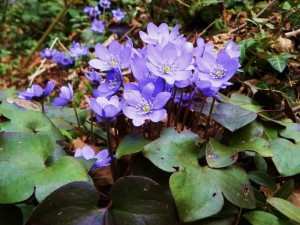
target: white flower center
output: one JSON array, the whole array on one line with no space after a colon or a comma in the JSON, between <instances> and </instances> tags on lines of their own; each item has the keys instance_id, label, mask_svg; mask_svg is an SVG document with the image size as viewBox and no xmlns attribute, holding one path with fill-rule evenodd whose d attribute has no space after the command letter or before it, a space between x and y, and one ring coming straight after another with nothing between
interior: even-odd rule
<instances>
[{"instance_id":1,"label":"white flower center","mask_svg":"<svg viewBox=\"0 0 300 225\"><path fill-rule=\"evenodd\" d=\"M147 100L143 98L141 103L140 103L136 106L136 110L138 114L143 115L145 114L150 113L152 112L153 104L149 99L147 102Z\"/></svg>"},{"instance_id":2,"label":"white flower center","mask_svg":"<svg viewBox=\"0 0 300 225\"><path fill-rule=\"evenodd\" d=\"M169 74L177 70L177 66L172 63L172 62L168 60L164 60L161 67L160 66L161 71L165 74Z\"/></svg>"},{"instance_id":3,"label":"white flower center","mask_svg":"<svg viewBox=\"0 0 300 225\"><path fill-rule=\"evenodd\" d=\"M220 79L224 77L225 75L226 77L227 70L222 66L224 65L218 64L216 65L211 69L209 74L212 78L216 79Z\"/></svg>"}]
</instances>

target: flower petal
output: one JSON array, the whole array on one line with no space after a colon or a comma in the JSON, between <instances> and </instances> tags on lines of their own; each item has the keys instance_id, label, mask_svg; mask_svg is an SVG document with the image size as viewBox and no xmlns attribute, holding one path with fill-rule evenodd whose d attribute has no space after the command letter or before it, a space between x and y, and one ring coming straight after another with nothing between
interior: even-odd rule
<instances>
[{"instance_id":1,"label":"flower petal","mask_svg":"<svg viewBox=\"0 0 300 225\"><path fill-rule=\"evenodd\" d=\"M153 110L153 111L150 115L149 113L150 120L154 122L158 122L164 120L167 116L167 111L165 109L162 109L158 110Z\"/></svg>"},{"instance_id":2,"label":"flower petal","mask_svg":"<svg viewBox=\"0 0 300 225\"><path fill-rule=\"evenodd\" d=\"M170 98L171 96L172 95L168 92L162 92L158 94L155 98L153 102L153 109L155 109L155 110L163 108Z\"/></svg>"}]
</instances>

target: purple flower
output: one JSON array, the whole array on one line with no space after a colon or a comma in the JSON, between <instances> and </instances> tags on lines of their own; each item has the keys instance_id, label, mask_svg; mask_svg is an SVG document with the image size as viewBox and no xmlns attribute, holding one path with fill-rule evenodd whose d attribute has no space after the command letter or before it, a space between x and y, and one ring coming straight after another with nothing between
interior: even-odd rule
<instances>
[{"instance_id":1,"label":"purple flower","mask_svg":"<svg viewBox=\"0 0 300 225\"><path fill-rule=\"evenodd\" d=\"M91 30L98 33L103 33L103 32L105 29L105 22L101 20L94 19L92 22Z\"/></svg>"},{"instance_id":2,"label":"purple flower","mask_svg":"<svg viewBox=\"0 0 300 225\"><path fill-rule=\"evenodd\" d=\"M148 23L147 28L147 30L148 34L142 31L139 32L140 38L146 43L156 45L157 43L161 43L159 44L175 41L176 38L179 37L179 27L177 24L170 33L169 31L169 28L167 24L163 23L158 27L154 24L152 23Z\"/></svg>"},{"instance_id":3,"label":"purple flower","mask_svg":"<svg viewBox=\"0 0 300 225\"><path fill-rule=\"evenodd\" d=\"M58 52L52 57L52 61L58 63L58 65L62 67L62 68L66 68L72 65L73 63L74 65L74 60L72 58L68 57L67 56L65 52Z\"/></svg>"},{"instance_id":4,"label":"purple flower","mask_svg":"<svg viewBox=\"0 0 300 225\"><path fill-rule=\"evenodd\" d=\"M206 81L210 82L212 87L215 88L224 88L224 86L228 86L228 82L227 82L234 74L237 70L239 66L239 62L237 58L231 58L227 53L225 50L220 50L217 55L212 54L208 53L204 53L203 57L201 58L197 58L196 60L197 66L199 71L197 75L197 78L202 81Z\"/></svg>"},{"instance_id":5,"label":"purple flower","mask_svg":"<svg viewBox=\"0 0 300 225\"><path fill-rule=\"evenodd\" d=\"M123 111L124 115L133 120L133 124L136 126L139 126L145 123L146 119L154 122L158 122L164 120L167 116L167 112L163 108L172 95L168 92L161 92L155 95L155 87L153 83L149 83L143 87L141 91L133 89L124 90L124 97L126 101L126 106L124 106Z\"/></svg>"},{"instance_id":6,"label":"purple flower","mask_svg":"<svg viewBox=\"0 0 300 225\"><path fill-rule=\"evenodd\" d=\"M120 70L114 68L106 74L106 81L98 86L98 88L93 91L93 95L96 97L107 97L112 95L117 92L120 88L122 84L123 80L123 78Z\"/></svg>"},{"instance_id":7,"label":"purple flower","mask_svg":"<svg viewBox=\"0 0 300 225\"><path fill-rule=\"evenodd\" d=\"M95 17L96 17L101 14L100 10L99 10L98 6L93 6L95 7L91 6L88 6L84 8L84 12L90 15L90 17L94 18Z\"/></svg>"},{"instance_id":8,"label":"purple flower","mask_svg":"<svg viewBox=\"0 0 300 225\"><path fill-rule=\"evenodd\" d=\"M93 69L91 69L88 73L84 73L87 78L90 81L94 88L97 88L103 81L103 80L100 74L98 73Z\"/></svg>"},{"instance_id":9,"label":"purple flower","mask_svg":"<svg viewBox=\"0 0 300 225\"><path fill-rule=\"evenodd\" d=\"M100 0L99 3L99 4L103 9L107 9L110 8L111 2L108 0Z\"/></svg>"},{"instance_id":10,"label":"purple flower","mask_svg":"<svg viewBox=\"0 0 300 225\"><path fill-rule=\"evenodd\" d=\"M46 97L50 95L53 90L55 86L55 83L52 81L48 81L44 90L40 85L32 85L31 88L27 88L26 91L23 91L18 93L18 97L21 99L32 100L39 101L43 101Z\"/></svg>"},{"instance_id":11,"label":"purple flower","mask_svg":"<svg viewBox=\"0 0 300 225\"><path fill-rule=\"evenodd\" d=\"M96 115L96 119L100 122L111 121L109 122L114 121L116 117L121 111L124 106L125 102L123 98L120 102L118 96L115 95L108 99L105 97L90 98L90 106L95 113Z\"/></svg>"},{"instance_id":12,"label":"purple flower","mask_svg":"<svg viewBox=\"0 0 300 225\"><path fill-rule=\"evenodd\" d=\"M65 106L72 100L73 96L73 90L71 85L69 83L67 88L66 86L61 87L61 91L59 95L61 97L58 97L53 100L53 104L60 107L64 107Z\"/></svg>"},{"instance_id":13,"label":"purple flower","mask_svg":"<svg viewBox=\"0 0 300 225\"><path fill-rule=\"evenodd\" d=\"M110 43L108 49L103 45L98 43L97 45L96 43L95 50L96 54L99 59L93 59L89 61L89 65L94 68L103 71L107 71L112 69L113 68L117 68L121 69L129 67L129 61L131 57L131 48L129 47L124 47L117 41L115 40Z\"/></svg>"},{"instance_id":14,"label":"purple flower","mask_svg":"<svg viewBox=\"0 0 300 225\"><path fill-rule=\"evenodd\" d=\"M125 18L125 13L119 8L115 10L112 10L113 17L117 20L119 21Z\"/></svg>"},{"instance_id":15,"label":"purple flower","mask_svg":"<svg viewBox=\"0 0 300 225\"><path fill-rule=\"evenodd\" d=\"M76 149L74 157L81 157L87 160L93 159L97 159L96 160L91 169L91 170L99 167L108 166L110 165L111 158L109 157L109 153L107 149L104 149L99 152L100 153L95 154L95 152L92 148L88 146L84 146L82 149L78 148L79 149Z\"/></svg>"},{"instance_id":16,"label":"purple flower","mask_svg":"<svg viewBox=\"0 0 300 225\"><path fill-rule=\"evenodd\" d=\"M232 58L238 58L240 55L240 53L238 45L237 45L232 41L234 40L231 40L227 42L225 46L225 50L228 55Z\"/></svg>"},{"instance_id":17,"label":"purple flower","mask_svg":"<svg viewBox=\"0 0 300 225\"><path fill-rule=\"evenodd\" d=\"M73 41L73 43L71 47L69 48L70 52L70 56L73 57L79 57L86 56L89 52L89 50L87 46L81 46L80 43Z\"/></svg>"},{"instance_id":18,"label":"purple flower","mask_svg":"<svg viewBox=\"0 0 300 225\"><path fill-rule=\"evenodd\" d=\"M44 51L39 52L40 57L43 59L51 59L56 53L56 49L50 50L49 48L45 48Z\"/></svg>"},{"instance_id":19,"label":"purple flower","mask_svg":"<svg viewBox=\"0 0 300 225\"><path fill-rule=\"evenodd\" d=\"M186 80L191 77L193 68L192 63L192 53L181 52L181 54L177 51L176 46L170 43L166 45L160 50L159 48L152 45L148 45L147 49L148 61L147 65L150 71L155 75L164 78L168 84L173 85L175 81L181 81Z\"/></svg>"}]
</instances>

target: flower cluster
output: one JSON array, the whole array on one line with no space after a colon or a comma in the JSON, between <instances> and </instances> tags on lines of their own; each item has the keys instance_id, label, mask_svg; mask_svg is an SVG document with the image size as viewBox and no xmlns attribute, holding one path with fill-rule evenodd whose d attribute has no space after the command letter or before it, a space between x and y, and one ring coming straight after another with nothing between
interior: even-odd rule
<instances>
[{"instance_id":1,"label":"flower cluster","mask_svg":"<svg viewBox=\"0 0 300 225\"><path fill-rule=\"evenodd\" d=\"M198 92L206 96L216 96L219 90L225 88L232 84L228 81L236 72L240 66L238 58L240 54L238 47L232 40L228 41L222 50L215 52L213 44L205 43L202 38L198 38L196 47L191 43L187 41L183 35L179 33L179 26L177 25L170 31L168 26L164 23L158 26L150 22L147 27L147 32L140 31L140 37L145 44L145 48L139 49L134 48L132 41L128 38L127 42L123 45L113 40L107 48L101 44L96 44L95 51L98 58L89 61L89 65L93 68L106 73L106 77L103 78L92 69L86 76L92 83L95 88L93 92L94 98L90 98L90 105L95 114L98 122L109 121L113 121L122 111L127 118L131 119L135 126L139 126L148 121L156 122L163 121L167 116L166 105L170 99L176 104L186 107L193 107L193 104L188 104ZM134 80L125 84L122 89L123 81L122 69L131 69ZM118 96L122 96L121 101ZM189 90L190 92L182 91Z\"/></svg>"},{"instance_id":2,"label":"flower cluster","mask_svg":"<svg viewBox=\"0 0 300 225\"><path fill-rule=\"evenodd\" d=\"M50 50L49 48L45 48L44 51L39 52L39 54L41 58L46 59L50 61L55 62L62 68L67 68L73 65L75 61L75 58L79 58L88 55L89 51L89 50L87 46L82 46L80 43L73 41L72 46L69 47L69 52L62 52L58 51L55 49Z\"/></svg>"},{"instance_id":3,"label":"flower cluster","mask_svg":"<svg viewBox=\"0 0 300 225\"><path fill-rule=\"evenodd\" d=\"M111 2L108 0L99 0L98 5L94 6L87 6L84 8L84 12L89 15L92 21L91 26L91 30L94 32L99 33L103 33L105 29L105 22L104 20L107 9L110 9L111 5ZM125 17L125 12L123 11L119 8L112 10L111 13L112 17L115 22L118 22L124 19ZM103 16L103 18L99 20L99 16ZM102 13L101 14L101 9L104 12Z\"/></svg>"}]
</instances>

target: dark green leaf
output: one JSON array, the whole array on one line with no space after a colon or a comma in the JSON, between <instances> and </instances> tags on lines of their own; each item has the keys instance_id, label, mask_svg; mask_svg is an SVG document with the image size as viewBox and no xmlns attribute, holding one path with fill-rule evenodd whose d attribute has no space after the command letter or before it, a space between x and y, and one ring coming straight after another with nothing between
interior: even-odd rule
<instances>
[{"instance_id":1,"label":"dark green leaf","mask_svg":"<svg viewBox=\"0 0 300 225\"><path fill-rule=\"evenodd\" d=\"M276 185L275 180L266 173L261 171L250 171L248 174L249 179L258 184L271 189L274 190L276 190Z\"/></svg>"},{"instance_id":2,"label":"dark green leaf","mask_svg":"<svg viewBox=\"0 0 300 225\"><path fill-rule=\"evenodd\" d=\"M47 197L36 209L32 214L25 225L45 224L54 225L54 224L65 225L103 225L104 219L106 212L105 210L99 210L98 207L99 196L94 186L86 182L73 182L63 186L56 190Z\"/></svg>"},{"instance_id":3,"label":"dark green leaf","mask_svg":"<svg viewBox=\"0 0 300 225\"><path fill-rule=\"evenodd\" d=\"M274 197L276 197L284 199L288 199L293 192L294 190L294 181L295 180L291 179L284 183L284 184L274 195Z\"/></svg>"},{"instance_id":4,"label":"dark green leaf","mask_svg":"<svg viewBox=\"0 0 300 225\"><path fill-rule=\"evenodd\" d=\"M142 151L143 147L149 143L152 142L146 139L141 136L137 135L127 135L120 143L117 149L116 156L117 159L119 159L123 156L127 154L137 153L138 152Z\"/></svg>"},{"instance_id":5,"label":"dark green leaf","mask_svg":"<svg viewBox=\"0 0 300 225\"><path fill-rule=\"evenodd\" d=\"M112 208L109 210L115 224L140 225L154 224L156 225L177 224L177 216L174 201L171 194L163 188L157 183L148 178L135 176L130 176L128 177L124 177L118 180L114 185L111 191Z\"/></svg>"},{"instance_id":6,"label":"dark green leaf","mask_svg":"<svg viewBox=\"0 0 300 225\"><path fill-rule=\"evenodd\" d=\"M289 58L293 58L294 56L287 53L281 53L278 55L270 55L267 59L268 62L270 63L272 67L281 73L285 68L287 64L287 62Z\"/></svg>"},{"instance_id":7,"label":"dark green leaf","mask_svg":"<svg viewBox=\"0 0 300 225\"><path fill-rule=\"evenodd\" d=\"M268 166L265 159L261 155L256 153L254 158L254 162L257 170L259 171L266 172L267 170L267 166Z\"/></svg>"}]
</instances>

